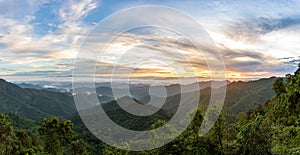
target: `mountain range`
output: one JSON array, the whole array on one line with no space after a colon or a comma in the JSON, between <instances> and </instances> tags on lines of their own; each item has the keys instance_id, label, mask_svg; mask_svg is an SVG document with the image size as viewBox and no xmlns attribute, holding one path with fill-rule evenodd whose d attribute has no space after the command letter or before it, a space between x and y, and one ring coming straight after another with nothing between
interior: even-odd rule
<instances>
[{"instance_id":1,"label":"mountain range","mask_svg":"<svg viewBox=\"0 0 300 155\"><path fill-rule=\"evenodd\" d=\"M73 97L71 93L67 92L59 92L43 89L24 88L24 84L17 85L0 79L0 112L5 113L13 113L28 118L32 119L55 116L62 118L69 118L77 112L74 102ZM240 112L246 112L250 109L254 108L259 104L265 102L275 94L272 89L272 85L277 78L273 77L247 82L240 81L229 83L227 83L227 92L224 106L228 112L234 115L238 114ZM194 84L184 85L173 84L173 85L164 86L167 93L165 104L162 108L170 114L176 112L177 107L181 94L181 88L188 87ZM122 88L117 88L121 95L116 97L111 89L108 85L104 85L97 88L96 90L100 103L106 103L107 106L115 107L111 102L120 98L128 96L127 90ZM131 97L141 102L141 103L146 104L151 100L149 93L150 85L132 85L129 89ZM192 90L182 93L195 93L195 91L199 91L200 95L200 104L209 104L211 88L209 86L211 82L193 83L195 84L199 84L200 90ZM88 100L90 94L80 94ZM38 88L42 88L43 86L33 85ZM83 88L82 89L90 90L90 88ZM162 96L153 96L159 98ZM28 87L32 85L27 84ZM72 94L77 95L79 94Z\"/></svg>"}]
</instances>

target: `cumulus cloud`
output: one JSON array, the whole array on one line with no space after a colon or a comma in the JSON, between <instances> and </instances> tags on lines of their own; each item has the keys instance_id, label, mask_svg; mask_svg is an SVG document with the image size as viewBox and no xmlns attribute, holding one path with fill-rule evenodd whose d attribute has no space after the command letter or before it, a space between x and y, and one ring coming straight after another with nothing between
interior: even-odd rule
<instances>
[{"instance_id":1,"label":"cumulus cloud","mask_svg":"<svg viewBox=\"0 0 300 155\"><path fill-rule=\"evenodd\" d=\"M165 1L158 3L185 9L198 19L200 23L206 26L210 34L217 44L225 61L228 76L235 77L263 77L271 75L281 75L291 71L299 60L300 42L300 20L299 1L289 1L285 3L277 2L249 2L244 6L246 2L240 1L230 3L218 1L210 2L206 1L198 2L171 2ZM100 2L96 0L84 0L80 1L74 0L61 1L35 0L10 0L0 1L0 23L6 23L0 25L0 63L5 69L0 69L1 75L39 76L52 74L61 77L68 77L72 74L73 60L77 53L82 40L93 25L83 20L95 9L99 9ZM199 77L210 77L205 57L185 38L173 32L144 29L140 31L131 31L123 34L113 41L99 60L97 76L109 77L113 69L117 70L120 77L132 71L137 77L148 76L162 76L169 77L173 74L167 67L172 67L181 74L189 76L195 71ZM95 40L91 39L86 50L96 50L97 44L104 44L100 37L96 35ZM87 60L85 66L93 68L95 64ZM86 59L95 59L95 57L87 52ZM139 64L140 61L156 60L156 62L149 62L145 64ZM112 10L123 7L113 3ZM85 71L90 70L81 70L82 74L88 76ZM102 35L117 35L108 32ZM126 6L135 4L126 2ZM204 49L207 53L209 57L209 49ZM163 63L156 66L157 61Z\"/></svg>"},{"instance_id":2,"label":"cumulus cloud","mask_svg":"<svg viewBox=\"0 0 300 155\"><path fill-rule=\"evenodd\" d=\"M98 3L90 0L78 1L64 1L61 7L57 6L59 8L52 8L50 4L53 2L43 1L27 1L23 1L19 3L15 1L1 1L0 7L5 7L5 9L1 9L0 20L1 23L5 23L0 26L0 46L1 50L0 54L1 60L7 64L13 64L21 66L32 69L26 69L28 73L22 73L22 71L16 71L14 75L18 74L27 75L32 75L31 72L35 75L39 75L41 74L36 74L37 70L46 70L41 73L45 73L48 69L51 73L51 69L46 66L62 66L54 64L67 60L71 65L77 53L78 48L80 44L81 38L85 36L90 27L86 26L83 22L83 18L92 10L96 7ZM40 16L46 12L52 12L58 11L59 15L59 21L54 26L53 21L58 19L46 16L41 18L48 18L48 20L40 20ZM46 26L55 27L55 28L50 29ZM39 26L42 26L43 31L41 31ZM72 67L70 66L59 67L61 69L65 67ZM39 16L39 20L35 18Z\"/></svg>"},{"instance_id":3,"label":"cumulus cloud","mask_svg":"<svg viewBox=\"0 0 300 155\"><path fill-rule=\"evenodd\" d=\"M91 0L84 0L80 1L72 0L68 0L59 11L60 20L63 22L70 22L79 20L83 17L87 15L89 12L97 7L97 1Z\"/></svg>"}]
</instances>

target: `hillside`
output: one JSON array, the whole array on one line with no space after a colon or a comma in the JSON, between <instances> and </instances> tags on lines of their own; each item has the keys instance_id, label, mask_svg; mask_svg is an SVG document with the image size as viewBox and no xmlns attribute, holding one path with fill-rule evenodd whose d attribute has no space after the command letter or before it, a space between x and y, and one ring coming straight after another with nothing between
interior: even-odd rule
<instances>
[{"instance_id":1,"label":"hillside","mask_svg":"<svg viewBox=\"0 0 300 155\"><path fill-rule=\"evenodd\" d=\"M272 78L262 79L254 81L246 82L238 81L240 82L234 82L228 85L227 88L225 103L225 106L229 107L229 112L234 115L238 114L240 112L246 112L256 107L260 104L265 102L275 95L274 91L272 89L272 85L276 79L277 78L273 77Z\"/></svg>"},{"instance_id":2,"label":"hillside","mask_svg":"<svg viewBox=\"0 0 300 155\"><path fill-rule=\"evenodd\" d=\"M76 112L74 104L73 97L69 94L65 93L53 92L44 90L26 89L22 88L17 85L7 82L4 80L0 80L0 112L5 113L14 113L28 118L35 119L54 116L57 116L61 118L66 118L70 116Z\"/></svg>"},{"instance_id":3,"label":"hillside","mask_svg":"<svg viewBox=\"0 0 300 155\"><path fill-rule=\"evenodd\" d=\"M0 80L0 112L7 113L13 113L30 118L40 118L44 117L57 116L61 118L68 118L77 111L74 105L73 97L68 93L55 92L46 90L41 90L26 88L22 88L15 84L9 83L4 80ZM261 79L256 81L244 82L240 81L231 83L227 86L227 91L225 103L226 108L234 115L238 114L240 112L245 112L256 107L259 103L263 103L273 96L272 85L276 78L270 78L266 79ZM179 103L180 95L175 93L180 92L181 85L171 85L166 87L169 96L167 97L166 104L163 108L171 113L175 112ZM148 94L149 86L141 85L135 85L130 88L130 91L134 97L146 104L150 99ZM113 100L111 88L107 87L98 87L97 90L99 101L102 103L109 102ZM211 88L207 86L209 82L198 83L203 87L200 91L200 103L206 105L209 101ZM118 88L121 93L125 91L124 89ZM88 97L88 95L82 95L84 98ZM186 85L182 87L187 87L190 85Z\"/></svg>"},{"instance_id":4,"label":"hillside","mask_svg":"<svg viewBox=\"0 0 300 155\"><path fill-rule=\"evenodd\" d=\"M228 118L226 112L222 113L212 129L206 135L202 136L197 135L199 128L206 110L200 106L194 119L189 128L178 137L170 143L160 148L149 151L145 151L137 154L175 154L179 152L182 154L221 154L236 155L245 154L253 155L260 154L264 155L275 154L300 154L300 63L298 69L294 75L287 75L286 79L282 78L276 78L264 79L247 83L241 82L234 83L227 88L231 91L233 97L234 93L240 91L240 92L236 94L237 100L233 99L231 103L242 103L247 101L250 103L256 103L257 99L255 98L256 90L263 92L268 90L261 86L265 84L267 86L273 83L272 88L276 94L263 103L259 104L253 109L237 115L237 121L231 122ZM104 151L106 153L118 154L135 153L127 151L109 148ZM242 99L240 96L245 96L246 99ZM259 96L256 97L259 99L264 99ZM243 102L233 102L236 101L240 101L239 98ZM248 96L253 94L252 98ZM242 93L247 93L243 95Z\"/></svg>"},{"instance_id":5,"label":"hillside","mask_svg":"<svg viewBox=\"0 0 300 155\"><path fill-rule=\"evenodd\" d=\"M274 77L252 81L246 82L240 81L231 83L227 85L226 92L226 96L224 104L224 109L228 110L229 114L230 114L234 117L240 112L246 112L256 107L260 104L265 102L275 95L274 91L272 89L272 85L277 78ZM181 95L179 94L175 94L177 95L167 96L165 105L163 109L171 113L176 112L177 107L179 103ZM197 92L200 94L200 105L208 105L211 97L211 88L207 87ZM148 95L141 99L142 102L146 103L150 101L150 96ZM180 90L180 86L176 87L177 92ZM188 92L187 94L196 93L194 92ZM171 92L175 92L172 89ZM217 89L219 88L214 88Z\"/></svg>"}]
</instances>

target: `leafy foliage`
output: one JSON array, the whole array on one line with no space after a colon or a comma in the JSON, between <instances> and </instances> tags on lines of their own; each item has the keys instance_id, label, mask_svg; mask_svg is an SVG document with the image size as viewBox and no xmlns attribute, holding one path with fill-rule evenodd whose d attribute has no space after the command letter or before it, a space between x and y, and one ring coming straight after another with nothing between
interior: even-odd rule
<instances>
[{"instance_id":1,"label":"leafy foliage","mask_svg":"<svg viewBox=\"0 0 300 155\"><path fill-rule=\"evenodd\" d=\"M53 154L57 155L64 154L70 154L74 155L83 154L89 154L87 150L87 145L84 141L77 138L77 134L73 130L73 125L70 120L65 120L61 121L56 117L48 119L44 119L43 123L38 127L32 129L38 129L39 132L35 131L26 131L22 129L18 129L15 131L10 121L9 116L4 114L0 114L0 154L13 155L22 154L26 155L35 154Z\"/></svg>"},{"instance_id":2,"label":"leafy foliage","mask_svg":"<svg viewBox=\"0 0 300 155\"><path fill-rule=\"evenodd\" d=\"M66 146L70 144L77 139L77 134L72 130L73 126L73 125L70 120L68 120L60 121L57 117L53 117L50 119L44 119L42 125L38 130L43 137L44 138L45 146L45 152L52 154L62 154L64 151Z\"/></svg>"}]
</instances>

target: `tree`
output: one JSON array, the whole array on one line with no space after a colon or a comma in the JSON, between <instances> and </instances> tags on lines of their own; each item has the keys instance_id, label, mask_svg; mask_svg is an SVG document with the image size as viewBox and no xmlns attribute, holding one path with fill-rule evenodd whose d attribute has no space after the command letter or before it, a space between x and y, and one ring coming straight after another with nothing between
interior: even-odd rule
<instances>
[{"instance_id":1,"label":"tree","mask_svg":"<svg viewBox=\"0 0 300 155\"><path fill-rule=\"evenodd\" d=\"M71 121L69 120L60 121L57 117L53 117L49 119L47 119L47 118L43 120L43 124L42 125L39 129L40 134L43 136L45 144L45 152L52 154L61 154L65 151L65 147L71 144L72 142L77 140L77 134L71 129L73 129L73 125Z\"/></svg>"},{"instance_id":2,"label":"tree","mask_svg":"<svg viewBox=\"0 0 300 155\"><path fill-rule=\"evenodd\" d=\"M13 130L13 128L11 124L8 119L8 116L3 114L0 114L0 153L3 154L9 155L14 154L18 154L19 152L19 147L17 144L17 140Z\"/></svg>"},{"instance_id":3,"label":"tree","mask_svg":"<svg viewBox=\"0 0 300 155\"><path fill-rule=\"evenodd\" d=\"M197 110L194 118L187 129L178 137L174 140L166 145L160 148L153 150L151 151L153 152L148 152L148 154L223 154L224 150L223 145L223 136L224 118L222 113L215 125L206 135L200 136L199 133L199 129L204 118L203 116L205 111L207 111L207 107L203 106L199 106ZM162 123L158 122L156 123L160 124ZM215 109L210 109L213 110Z\"/></svg>"},{"instance_id":4,"label":"tree","mask_svg":"<svg viewBox=\"0 0 300 155\"><path fill-rule=\"evenodd\" d=\"M259 114L254 113L249 120L244 121L240 122L237 123L236 127L238 131L237 136L236 134L236 139L238 147L238 154L250 154L248 155L254 154L252 155L261 154L271 154L271 133L270 124L264 121L264 117Z\"/></svg>"},{"instance_id":5,"label":"tree","mask_svg":"<svg viewBox=\"0 0 300 155\"><path fill-rule=\"evenodd\" d=\"M286 98L287 98L289 102L289 106L291 111L296 111L300 112L300 106L299 108L300 102L300 74L296 74L292 76L290 81L286 83Z\"/></svg>"},{"instance_id":6,"label":"tree","mask_svg":"<svg viewBox=\"0 0 300 155\"><path fill-rule=\"evenodd\" d=\"M300 62L298 65L298 69L295 71L295 75L300 74Z\"/></svg>"},{"instance_id":7,"label":"tree","mask_svg":"<svg viewBox=\"0 0 300 155\"><path fill-rule=\"evenodd\" d=\"M76 140L78 141L73 141L68 147L65 153L67 155L88 155L87 146L87 144L82 140Z\"/></svg>"},{"instance_id":8,"label":"tree","mask_svg":"<svg viewBox=\"0 0 300 155\"><path fill-rule=\"evenodd\" d=\"M274 146L272 149L273 153L276 154L299 154L300 152L300 127L290 126L289 126L282 129L279 129L274 132Z\"/></svg>"},{"instance_id":9,"label":"tree","mask_svg":"<svg viewBox=\"0 0 300 155\"><path fill-rule=\"evenodd\" d=\"M23 154L30 155L28 154L33 154L34 152L34 150L32 144L32 140L30 136L23 130L18 130L20 131L16 131L16 136L18 139L18 143L20 147L20 153Z\"/></svg>"},{"instance_id":10,"label":"tree","mask_svg":"<svg viewBox=\"0 0 300 155\"><path fill-rule=\"evenodd\" d=\"M273 89L277 96L278 96L283 93L285 92L285 87L283 78L277 78L273 85L272 89Z\"/></svg>"}]
</instances>

